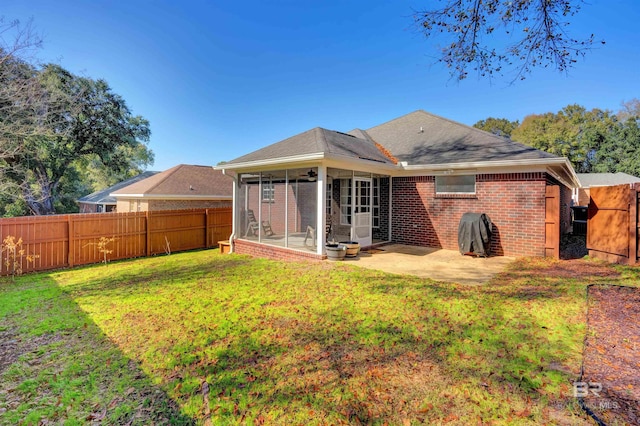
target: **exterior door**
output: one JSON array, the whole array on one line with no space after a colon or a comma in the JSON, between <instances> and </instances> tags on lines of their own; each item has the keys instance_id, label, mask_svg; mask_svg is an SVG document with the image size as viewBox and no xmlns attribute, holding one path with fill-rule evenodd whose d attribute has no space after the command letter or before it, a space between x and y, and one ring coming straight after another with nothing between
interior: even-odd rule
<instances>
[{"instance_id":1,"label":"exterior door","mask_svg":"<svg viewBox=\"0 0 640 426\"><path fill-rule=\"evenodd\" d=\"M354 207L351 234L351 239L360 243L360 247L366 247L372 245L372 178L367 178L355 177L353 183L353 197Z\"/></svg>"}]
</instances>

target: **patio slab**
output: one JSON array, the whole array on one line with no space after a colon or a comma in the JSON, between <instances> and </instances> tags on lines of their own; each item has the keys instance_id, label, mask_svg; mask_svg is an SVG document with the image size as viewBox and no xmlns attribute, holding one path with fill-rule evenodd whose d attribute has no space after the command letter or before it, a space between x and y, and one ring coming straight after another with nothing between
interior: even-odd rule
<instances>
[{"instance_id":1,"label":"patio slab","mask_svg":"<svg viewBox=\"0 0 640 426\"><path fill-rule=\"evenodd\" d=\"M470 285L479 285L484 283L500 272L516 258L500 256L484 258L462 255L456 251L432 248L411 246L396 244L390 244L366 251L361 252L357 258L347 258L344 262L357 266L398 274L408 274L440 281L453 282Z\"/></svg>"}]
</instances>

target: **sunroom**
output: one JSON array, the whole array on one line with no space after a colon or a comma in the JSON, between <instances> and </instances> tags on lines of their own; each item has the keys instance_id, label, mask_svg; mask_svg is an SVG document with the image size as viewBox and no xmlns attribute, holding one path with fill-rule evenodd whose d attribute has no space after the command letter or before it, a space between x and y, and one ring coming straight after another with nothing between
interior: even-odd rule
<instances>
[{"instance_id":1,"label":"sunroom","mask_svg":"<svg viewBox=\"0 0 640 426\"><path fill-rule=\"evenodd\" d=\"M390 173L398 167L370 142L347 134L317 128L217 167L235 172L233 244L236 252L258 253L269 256L268 246L279 252L278 257L282 257L282 249L290 251L291 257L324 257L326 242L357 241L362 248L390 241ZM287 149L299 151L298 155L272 158L275 153ZM321 149L310 153L303 151L310 149Z\"/></svg>"}]
</instances>

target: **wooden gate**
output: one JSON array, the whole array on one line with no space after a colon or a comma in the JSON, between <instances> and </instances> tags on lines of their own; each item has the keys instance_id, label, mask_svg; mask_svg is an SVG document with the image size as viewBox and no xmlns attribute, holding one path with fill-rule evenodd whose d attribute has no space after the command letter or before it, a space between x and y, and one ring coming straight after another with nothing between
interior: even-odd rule
<instances>
[{"instance_id":1,"label":"wooden gate","mask_svg":"<svg viewBox=\"0 0 640 426\"><path fill-rule=\"evenodd\" d=\"M590 201L588 210L587 241L587 246L590 256L618 263L637 264L639 256L638 249L638 193L640 189L640 184L630 185L626 184L614 186L590 188Z\"/></svg>"},{"instance_id":2,"label":"wooden gate","mask_svg":"<svg viewBox=\"0 0 640 426\"><path fill-rule=\"evenodd\" d=\"M545 208L545 257L549 257L560 258L560 187L557 185L546 185Z\"/></svg>"}]
</instances>

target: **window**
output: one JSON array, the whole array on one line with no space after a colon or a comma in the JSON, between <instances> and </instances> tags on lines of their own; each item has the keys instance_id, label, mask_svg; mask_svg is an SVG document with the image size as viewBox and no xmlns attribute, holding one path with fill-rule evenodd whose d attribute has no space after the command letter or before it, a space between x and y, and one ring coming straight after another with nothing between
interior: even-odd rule
<instances>
[{"instance_id":1,"label":"window","mask_svg":"<svg viewBox=\"0 0 640 426\"><path fill-rule=\"evenodd\" d=\"M262 201L265 202L273 202L275 197L275 185L272 183L262 183Z\"/></svg>"},{"instance_id":2,"label":"window","mask_svg":"<svg viewBox=\"0 0 640 426\"><path fill-rule=\"evenodd\" d=\"M475 189L476 175L463 175L461 176L436 176L435 179L436 194L475 194Z\"/></svg>"},{"instance_id":3,"label":"window","mask_svg":"<svg viewBox=\"0 0 640 426\"><path fill-rule=\"evenodd\" d=\"M351 193L351 179L340 179L340 223L343 225L350 225L351 223L352 200Z\"/></svg>"},{"instance_id":4,"label":"window","mask_svg":"<svg viewBox=\"0 0 640 426\"><path fill-rule=\"evenodd\" d=\"M374 178L373 181L372 204L372 228L380 228L380 178Z\"/></svg>"}]
</instances>

